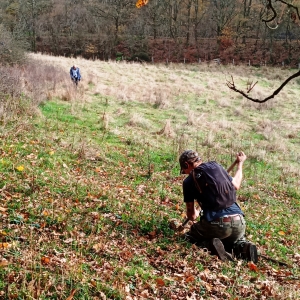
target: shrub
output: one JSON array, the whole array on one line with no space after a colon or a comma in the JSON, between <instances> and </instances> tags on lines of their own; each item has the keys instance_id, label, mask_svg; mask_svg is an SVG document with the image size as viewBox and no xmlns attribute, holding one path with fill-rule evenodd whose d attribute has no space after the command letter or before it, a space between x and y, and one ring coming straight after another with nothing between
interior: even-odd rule
<instances>
[{"instance_id":1,"label":"shrub","mask_svg":"<svg viewBox=\"0 0 300 300\"><path fill-rule=\"evenodd\" d=\"M18 39L11 34L0 24L0 62L3 64L11 65L18 64L22 64L24 63L26 59L25 44L19 39Z\"/></svg>"},{"instance_id":2,"label":"shrub","mask_svg":"<svg viewBox=\"0 0 300 300\"><path fill-rule=\"evenodd\" d=\"M150 62L150 58L148 54L143 52L140 52L142 53L138 53L133 55L132 56L130 60L135 61L141 61Z\"/></svg>"},{"instance_id":3,"label":"shrub","mask_svg":"<svg viewBox=\"0 0 300 300\"><path fill-rule=\"evenodd\" d=\"M116 55L116 61L120 61L123 60L123 53L121 52L117 52Z\"/></svg>"},{"instance_id":4,"label":"shrub","mask_svg":"<svg viewBox=\"0 0 300 300\"><path fill-rule=\"evenodd\" d=\"M19 70L15 67L10 67L0 66L0 120L1 122L5 121L9 119L14 115L18 115L21 110L19 101L21 97L21 83L20 74Z\"/></svg>"},{"instance_id":5,"label":"shrub","mask_svg":"<svg viewBox=\"0 0 300 300\"><path fill-rule=\"evenodd\" d=\"M37 111L36 109L40 103L56 95L60 92L60 86L62 86L65 80L65 72L60 68L56 68L52 65L40 64L28 59L27 63L21 66L0 65L0 120L2 123L24 114L32 115ZM70 82L70 86L73 87Z\"/></svg>"}]
</instances>

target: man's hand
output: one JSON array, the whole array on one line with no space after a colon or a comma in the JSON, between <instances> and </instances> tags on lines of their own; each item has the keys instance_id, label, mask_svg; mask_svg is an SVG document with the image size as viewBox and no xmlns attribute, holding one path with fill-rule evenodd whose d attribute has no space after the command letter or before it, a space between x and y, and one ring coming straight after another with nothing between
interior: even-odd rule
<instances>
[{"instance_id":1,"label":"man's hand","mask_svg":"<svg viewBox=\"0 0 300 300\"><path fill-rule=\"evenodd\" d=\"M177 232L181 232L187 228L187 226L185 225L189 224L190 220L188 219L186 219L183 223L179 223L176 219L171 219L173 220L170 220L169 224L169 228L170 228Z\"/></svg>"},{"instance_id":2,"label":"man's hand","mask_svg":"<svg viewBox=\"0 0 300 300\"><path fill-rule=\"evenodd\" d=\"M240 151L242 152L237 153L236 161L237 165L239 163L243 163L247 158L247 157L244 152Z\"/></svg>"},{"instance_id":3,"label":"man's hand","mask_svg":"<svg viewBox=\"0 0 300 300\"><path fill-rule=\"evenodd\" d=\"M186 214L188 219L193 221L197 219L200 213L201 209L195 207L195 203L193 202L186 202Z\"/></svg>"}]
</instances>

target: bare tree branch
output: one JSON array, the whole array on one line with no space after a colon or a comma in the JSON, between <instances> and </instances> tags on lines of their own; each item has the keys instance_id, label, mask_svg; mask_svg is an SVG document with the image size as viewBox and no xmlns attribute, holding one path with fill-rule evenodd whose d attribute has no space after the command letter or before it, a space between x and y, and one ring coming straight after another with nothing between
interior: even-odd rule
<instances>
[{"instance_id":1,"label":"bare tree branch","mask_svg":"<svg viewBox=\"0 0 300 300\"><path fill-rule=\"evenodd\" d=\"M251 85L249 90L249 87L247 92L245 92L236 88L232 75L231 78L231 82L229 81L227 81L227 86L232 90L240 94L249 100L250 100L257 103L263 103L275 97L283 88L288 82L297 77L300 77L300 69L299 71L289 77L274 91L272 95L269 96L264 99L256 99L251 97L247 95L253 88L256 83L252 86Z\"/></svg>"},{"instance_id":2,"label":"bare tree branch","mask_svg":"<svg viewBox=\"0 0 300 300\"><path fill-rule=\"evenodd\" d=\"M257 82L253 84L253 80L250 84L249 80L247 83L247 93L249 93L254 87L258 82L257 80Z\"/></svg>"},{"instance_id":3,"label":"bare tree branch","mask_svg":"<svg viewBox=\"0 0 300 300\"><path fill-rule=\"evenodd\" d=\"M246 92L241 90L236 87L232 75L231 78L231 82L227 80L227 86L232 90L240 94L244 97L251 101L258 103L263 103L275 97L276 95L280 93L284 86L288 84L288 82L297 77L300 77L300 70L294 74L286 79L271 95L263 99L257 99L253 98L248 95L251 90L253 89L257 82L254 85L253 82L247 82L247 90ZM262 18L262 20L269 29L274 29L278 28L279 22L276 22L276 26L275 27L271 27L268 23L269 23L275 20L275 19L278 15L276 10L273 6L272 0L267 0L266 8L271 10L273 15L269 18ZM300 21L300 16L299 9L298 7L286 1L282 0L274 0L274 2L278 1L279 2L294 10L295 10L294 17L299 19Z\"/></svg>"},{"instance_id":4,"label":"bare tree branch","mask_svg":"<svg viewBox=\"0 0 300 300\"><path fill-rule=\"evenodd\" d=\"M278 15L276 10L275 9L272 4L272 0L268 0L267 3L266 7L267 9L271 9L273 13L272 17L268 19L262 19L262 20L269 29L274 30L278 28L279 24L279 22L276 22L276 26L274 27L270 26L268 23L272 22L277 16ZM284 4L285 5L290 8L293 8L296 12L295 19L297 14L298 19L300 20L300 15L298 7L294 5L283 0L274 0Z\"/></svg>"},{"instance_id":5,"label":"bare tree branch","mask_svg":"<svg viewBox=\"0 0 300 300\"><path fill-rule=\"evenodd\" d=\"M274 20L277 16L278 15L277 12L272 5L272 1L270 0L268 0L267 9L271 9L273 13L273 16L269 19L262 19L262 20L269 29L274 30L278 28L279 24L279 22L276 22L276 26L275 27L271 27L268 23Z\"/></svg>"},{"instance_id":6,"label":"bare tree branch","mask_svg":"<svg viewBox=\"0 0 300 300\"><path fill-rule=\"evenodd\" d=\"M295 10L299 20L300 20L300 15L299 8L296 6L292 5L292 4L287 2L283 0L277 0L280 2L288 6L289 7L294 9Z\"/></svg>"},{"instance_id":7,"label":"bare tree branch","mask_svg":"<svg viewBox=\"0 0 300 300\"><path fill-rule=\"evenodd\" d=\"M268 23L272 21L277 17L277 13L275 9L274 9L272 5L272 1L270 0L268 0L267 8L272 10L273 14L273 16L269 19L262 19L263 22Z\"/></svg>"}]
</instances>

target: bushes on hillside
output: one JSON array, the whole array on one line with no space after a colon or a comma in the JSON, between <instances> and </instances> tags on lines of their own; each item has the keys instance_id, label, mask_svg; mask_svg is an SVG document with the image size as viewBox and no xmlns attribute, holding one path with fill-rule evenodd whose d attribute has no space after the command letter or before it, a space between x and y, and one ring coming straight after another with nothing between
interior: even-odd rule
<instances>
[{"instance_id":1,"label":"bushes on hillside","mask_svg":"<svg viewBox=\"0 0 300 300\"><path fill-rule=\"evenodd\" d=\"M13 116L18 114L21 109L20 105L21 91L21 81L20 74L19 70L15 67L0 66L0 117L1 123L9 119Z\"/></svg>"},{"instance_id":2,"label":"bushes on hillside","mask_svg":"<svg viewBox=\"0 0 300 300\"><path fill-rule=\"evenodd\" d=\"M22 64L25 62L26 58L25 44L21 40L16 38L4 28L4 26L0 24L0 64L5 65L9 65Z\"/></svg>"},{"instance_id":3,"label":"bushes on hillside","mask_svg":"<svg viewBox=\"0 0 300 300\"><path fill-rule=\"evenodd\" d=\"M28 60L27 63L21 66L8 66L0 65L0 122L4 123L12 119L16 119L21 115L31 115L35 113L37 108L40 103L49 99L57 94L57 90L65 81L66 77L69 79L65 71L50 65L41 64L34 61Z\"/></svg>"},{"instance_id":4,"label":"bushes on hillside","mask_svg":"<svg viewBox=\"0 0 300 300\"><path fill-rule=\"evenodd\" d=\"M151 60L148 54L143 52L139 53L137 53L133 55L132 56L130 59L130 61L148 62L152 61Z\"/></svg>"}]
</instances>

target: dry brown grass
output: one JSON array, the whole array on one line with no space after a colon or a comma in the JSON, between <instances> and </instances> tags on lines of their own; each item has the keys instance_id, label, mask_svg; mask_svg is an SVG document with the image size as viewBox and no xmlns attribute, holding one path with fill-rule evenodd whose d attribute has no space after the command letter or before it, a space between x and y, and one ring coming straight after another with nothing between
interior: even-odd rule
<instances>
[{"instance_id":1,"label":"dry brown grass","mask_svg":"<svg viewBox=\"0 0 300 300\"><path fill-rule=\"evenodd\" d=\"M130 117L130 119L128 123L129 126L135 126L143 128L148 128L149 130L151 124L150 124L149 120L148 120L142 115L138 113L133 113Z\"/></svg>"},{"instance_id":2,"label":"dry brown grass","mask_svg":"<svg viewBox=\"0 0 300 300\"><path fill-rule=\"evenodd\" d=\"M111 94L122 93L129 99L147 100L143 97L156 93L159 95L162 90L169 96L182 92L197 92L201 93L208 90L217 91L227 90L224 79L233 73L240 78L250 79L255 72L269 72L273 76L271 79L265 77L263 80L268 80L270 85L275 85L281 82L281 78L289 75L291 71L278 69L276 72L282 76L276 80L273 77L280 77L274 74L274 69L262 68L261 71L247 67L218 66L202 64L196 65L193 67L198 73L192 77L190 76L191 72L188 67L182 65L181 69L175 65L168 67L164 65L149 65L121 62L115 62L91 61L78 58L77 59L46 56L36 54L34 58L53 65L58 65L65 70L67 77L70 66L74 63L80 67L83 78L82 84L87 85L92 83L96 85L94 89L104 91L109 85Z\"/></svg>"},{"instance_id":3,"label":"dry brown grass","mask_svg":"<svg viewBox=\"0 0 300 300\"><path fill-rule=\"evenodd\" d=\"M11 118L14 114L18 114L20 107L20 99L22 90L22 86L20 74L19 70L15 67L8 67L0 66L0 118L2 122L6 122L6 120Z\"/></svg>"},{"instance_id":4,"label":"dry brown grass","mask_svg":"<svg viewBox=\"0 0 300 300\"><path fill-rule=\"evenodd\" d=\"M300 92L296 82L285 87L283 91L273 99L263 104L258 104L247 100L227 88L226 82L232 75L237 86L241 88L246 88L246 81L258 82L250 95L259 98L265 97L281 84L282 80L292 74L293 70L271 68L267 67L256 68L247 66L236 66L208 65L204 63L192 65L158 64L157 65L108 61L107 62L48 56L37 54L33 54L32 59L66 72L60 84L55 84L47 98L54 96L69 101L91 102L97 96L107 97L115 100L109 102L110 106L115 106L110 113L118 117L109 121L109 126L114 131L122 132L125 128L113 125L118 122L118 118L129 117L128 126L134 127L138 132L151 126L157 132L164 128L168 118L174 135L180 137L183 131L189 136L188 144L201 133L203 144L207 147L220 147L219 138L219 129L223 131L222 140L232 140L233 147L243 147L244 139L250 139L252 132L262 135L262 139L253 140L258 157L265 157L265 151L277 152L281 154L291 153L296 146L289 141L296 136L300 126L298 121L299 101ZM157 116L166 111L159 121L154 123L144 113L136 111L134 107L137 103L153 106L157 111ZM71 88L69 80L69 67L75 63L81 69L82 79L76 92ZM125 110L119 105L128 105L132 108ZM106 121L104 127L108 126Z\"/></svg>"},{"instance_id":5,"label":"dry brown grass","mask_svg":"<svg viewBox=\"0 0 300 300\"><path fill-rule=\"evenodd\" d=\"M157 133L157 134L164 135L168 137L174 137L175 135L174 131L172 127L171 122L170 120L166 120L166 123L164 127L158 132Z\"/></svg>"}]
</instances>

